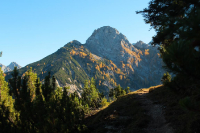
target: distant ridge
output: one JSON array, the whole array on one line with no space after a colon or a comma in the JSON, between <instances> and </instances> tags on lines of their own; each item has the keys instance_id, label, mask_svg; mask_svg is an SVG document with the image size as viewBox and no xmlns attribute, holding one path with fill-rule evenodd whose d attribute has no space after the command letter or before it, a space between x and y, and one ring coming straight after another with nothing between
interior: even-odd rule
<instances>
[{"instance_id":1,"label":"distant ridge","mask_svg":"<svg viewBox=\"0 0 200 133\"><path fill-rule=\"evenodd\" d=\"M20 69L22 67L15 62L11 62L7 67L8 67L12 70L15 68L13 67L17 67L17 69Z\"/></svg>"},{"instance_id":2,"label":"distant ridge","mask_svg":"<svg viewBox=\"0 0 200 133\"><path fill-rule=\"evenodd\" d=\"M15 66L16 67L18 68L16 69L20 69L22 67L20 65L15 62L11 62L8 66L6 66L0 63L1 70L4 72L8 72L13 70Z\"/></svg>"}]
</instances>

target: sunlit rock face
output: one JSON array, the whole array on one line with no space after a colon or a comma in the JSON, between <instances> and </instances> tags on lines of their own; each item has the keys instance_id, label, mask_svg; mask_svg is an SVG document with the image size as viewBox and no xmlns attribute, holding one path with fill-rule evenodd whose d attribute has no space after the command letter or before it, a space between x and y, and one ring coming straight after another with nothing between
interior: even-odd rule
<instances>
[{"instance_id":1,"label":"sunlit rock face","mask_svg":"<svg viewBox=\"0 0 200 133\"><path fill-rule=\"evenodd\" d=\"M109 26L104 26L94 31L92 35L88 38L86 42L86 46L92 53L104 58L106 58L113 61L115 63L119 65L121 60L122 61L125 63L128 63L128 59L131 58L135 58L133 59L138 60L137 57L133 56L135 52L135 54L139 53L138 49L135 48L122 33L119 33L119 31Z\"/></svg>"},{"instance_id":2,"label":"sunlit rock face","mask_svg":"<svg viewBox=\"0 0 200 133\"><path fill-rule=\"evenodd\" d=\"M86 47L94 54L103 58L106 58L113 61L125 74L128 74L134 81L134 77L138 79L139 78L143 81L152 81L152 79L156 79L155 82L151 84L160 84L160 79L165 71L162 69L162 65L163 65L162 61L159 57L159 52L156 47L154 47L145 43L141 41L136 42L138 43L131 44L125 36L117 30L116 29L109 26L104 26L94 31L91 36L87 39L86 43Z\"/></svg>"},{"instance_id":3,"label":"sunlit rock face","mask_svg":"<svg viewBox=\"0 0 200 133\"><path fill-rule=\"evenodd\" d=\"M15 62L11 62L7 67L8 67L12 70L15 68L13 67L17 67L17 69L20 69L22 67Z\"/></svg>"},{"instance_id":4,"label":"sunlit rock face","mask_svg":"<svg viewBox=\"0 0 200 133\"><path fill-rule=\"evenodd\" d=\"M133 45L138 49L141 50L143 54L140 56L141 60L138 65L138 67L136 67L136 71L140 74L143 79L147 81L153 81L155 85L161 83L160 79L162 78L163 74L166 71L163 68L164 64L161 58L160 59L160 54L158 48L158 46L155 46L149 45L141 41L139 41Z\"/></svg>"},{"instance_id":5,"label":"sunlit rock face","mask_svg":"<svg viewBox=\"0 0 200 133\"><path fill-rule=\"evenodd\" d=\"M0 64L1 70L4 72L11 71L11 69L2 64Z\"/></svg>"}]
</instances>

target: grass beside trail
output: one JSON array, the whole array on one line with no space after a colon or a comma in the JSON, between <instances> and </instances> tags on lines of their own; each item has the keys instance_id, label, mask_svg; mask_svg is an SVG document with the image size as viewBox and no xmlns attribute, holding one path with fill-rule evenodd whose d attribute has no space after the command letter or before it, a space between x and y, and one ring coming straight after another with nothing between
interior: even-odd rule
<instances>
[{"instance_id":1,"label":"grass beside trail","mask_svg":"<svg viewBox=\"0 0 200 133\"><path fill-rule=\"evenodd\" d=\"M144 88L128 94L124 96L120 97L114 102L107 107L98 111L94 111L93 115L86 118L86 124L90 132L94 133L117 132L129 133L132 132L139 132L141 133L146 131L141 129L146 129L148 125L152 118L145 114L149 110L144 110L141 103L138 99L137 94L148 93L144 95L154 103L152 104L157 104L161 105L164 116L166 120L166 125L168 122L173 129L175 133L200 133L200 92L197 86L196 92L195 90L188 93L182 93L176 92L172 89L169 88L162 85L155 86L148 88Z\"/></svg>"},{"instance_id":2,"label":"grass beside trail","mask_svg":"<svg viewBox=\"0 0 200 133\"><path fill-rule=\"evenodd\" d=\"M104 133L109 131L110 132L118 132L120 131L124 133L137 132L143 132L141 129L145 128L148 124L150 118L145 114L145 110L140 106L142 104L137 101L135 94L131 94L131 93L124 96L119 97L116 101L112 103L106 108L91 116L86 118L86 125L88 126L88 130L93 133Z\"/></svg>"},{"instance_id":3,"label":"grass beside trail","mask_svg":"<svg viewBox=\"0 0 200 133\"><path fill-rule=\"evenodd\" d=\"M171 89L167 87L161 86L159 87L150 89L150 93L146 96L150 99L156 103L161 104L163 107L165 118L167 121L173 128L175 132L176 133L200 133L200 110L196 109L200 107L196 107L194 106L199 106L199 102L197 102L198 98L197 98L198 96L200 100L199 94L198 92L190 94L189 93L181 94L172 90L173 89Z\"/></svg>"}]
</instances>

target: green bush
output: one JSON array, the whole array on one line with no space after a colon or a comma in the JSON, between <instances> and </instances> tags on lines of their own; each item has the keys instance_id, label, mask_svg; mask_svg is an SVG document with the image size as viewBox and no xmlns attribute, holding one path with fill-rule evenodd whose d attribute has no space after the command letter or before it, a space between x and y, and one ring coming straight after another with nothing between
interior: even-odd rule
<instances>
[{"instance_id":1,"label":"green bush","mask_svg":"<svg viewBox=\"0 0 200 133\"><path fill-rule=\"evenodd\" d=\"M105 97L101 100L100 106L101 104L101 107L107 106L109 103Z\"/></svg>"},{"instance_id":2,"label":"green bush","mask_svg":"<svg viewBox=\"0 0 200 133\"><path fill-rule=\"evenodd\" d=\"M194 104L191 99L190 97L186 97L184 98L179 100L179 105L185 110L194 109Z\"/></svg>"},{"instance_id":3,"label":"green bush","mask_svg":"<svg viewBox=\"0 0 200 133\"><path fill-rule=\"evenodd\" d=\"M171 75L167 72L165 73L164 73L162 78L161 80L165 86L166 85L170 82L171 82Z\"/></svg>"},{"instance_id":4,"label":"green bush","mask_svg":"<svg viewBox=\"0 0 200 133\"><path fill-rule=\"evenodd\" d=\"M114 100L115 99L120 96L122 96L130 92L130 88L128 87L125 89L123 89L119 84L116 88L112 89L109 90L109 97Z\"/></svg>"}]
</instances>

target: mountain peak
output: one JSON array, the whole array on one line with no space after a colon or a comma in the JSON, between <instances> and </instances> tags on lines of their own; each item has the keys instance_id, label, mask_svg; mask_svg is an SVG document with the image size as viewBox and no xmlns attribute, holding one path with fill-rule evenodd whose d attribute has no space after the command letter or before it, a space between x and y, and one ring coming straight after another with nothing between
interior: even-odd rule
<instances>
[{"instance_id":1,"label":"mountain peak","mask_svg":"<svg viewBox=\"0 0 200 133\"><path fill-rule=\"evenodd\" d=\"M120 40L122 39L127 41L125 42L128 42L127 38L116 29L109 26L104 26L102 27L101 27L97 29L95 29L91 36L87 39L86 44L90 44L91 42L92 40L92 42L97 40L101 41L112 40L112 39L114 40L119 39L117 40L121 39Z\"/></svg>"},{"instance_id":2,"label":"mountain peak","mask_svg":"<svg viewBox=\"0 0 200 133\"><path fill-rule=\"evenodd\" d=\"M140 40L141 41L139 41L133 45L136 47L139 48L148 48L149 46L149 45Z\"/></svg>"},{"instance_id":3,"label":"mountain peak","mask_svg":"<svg viewBox=\"0 0 200 133\"><path fill-rule=\"evenodd\" d=\"M1 70L4 72L8 72L13 70L16 65L17 69L20 69L22 67L15 62L11 62L8 66L6 66L0 63Z\"/></svg>"},{"instance_id":4,"label":"mountain peak","mask_svg":"<svg viewBox=\"0 0 200 133\"><path fill-rule=\"evenodd\" d=\"M114 63L119 64L120 64L120 61L124 61L125 63L129 62L131 62L127 60L134 57L135 58L131 60L134 60L136 63L139 58L139 56L137 56L139 51L132 45L124 35L114 28L113 28L109 26L104 26L94 31L92 35L88 38L85 45L88 50L92 51L92 53L96 55L113 61Z\"/></svg>"},{"instance_id":5,"label":"mountain peak","mask_svg":"<svg viewBox=\"0 0 200 133\"><path fill-rule=\"evenodd\" d=\"M102 27L101 27L96 30L94 30L93 34L91 35L93 35L99 32L103 32L105 34L112 34L110 33L115 34L120 34L118 30L112 27L108 26L104 26Z\"/></svg>"},{"instance_id":6,"label":"mountain peak","mask_svg":"<svg viewBox=\"0 0 200 133\"><path fill-rule=\"evenodd\" d=\"M11 62L7 67L11 69L12 70L15 68L13 67L17 67L17 69L21 68L22 67L15 62Z\"/></svg>"},{"instance_id":7,"label":"mountain peak","mask_svg":"<svg viewBox=\"0 0 200 133\"><path fill-rule=\"evenodd\" d=\"M75 40L71 40L73 41L69 42L70 44L75 45L82 45L79 41Z\"/></svg>"},{"instance_id":8,"label":"mountain peak","mask_svg":"<svg viewBox=\"0 0 200 133\"><path fill-rule=\"evenodd\" d=\"M14 64L17 65L15 64L19 65L15 62L11 62L10 65L13 64Z\"/></svg>"},{"instance_id":9,"label":"mountain peak","mask_svg":"<svg viewBox=\"0 0 200 133\"><path fill-rule=\"evenodd\" d=\"M100 45L105 48L110 48L114 46L112 45L117 46L115 45L120 44L119 41L120 43L123 39L123 43L124 42L127 44L131 44L128 40L123 34L119 33L120 32L116 29L109 26L105 26L101 27L95 30L94 31L90 37L88 38L86 42L87 46L96 45L95 47L100 46Z\"/></svg>"}]
</instances>

